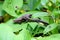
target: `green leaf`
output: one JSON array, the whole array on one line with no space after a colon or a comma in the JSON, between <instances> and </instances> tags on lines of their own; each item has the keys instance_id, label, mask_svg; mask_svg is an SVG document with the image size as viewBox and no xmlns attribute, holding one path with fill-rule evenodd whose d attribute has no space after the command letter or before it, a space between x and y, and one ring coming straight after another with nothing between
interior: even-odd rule
<instances>
[{"instance_id":1,"label":"green leaf","mask_svg":"<svg viewBox=\"0 0 60 40\"><path fill-rule=\"evenodd\" d=\"M35 38L31 38L31 40L37 40Z\"/></svg>"},{"instance_id":2,"label":"green leaf","mask_svg":"<svg viewBox=\"0 0 60 40\"><path fill-rule=\"evenodd\" d=\"M0 24L0 40L31 40L31 36L28 30L24 29L17 35L14 35L11 27L6 24Z\"/></svg>"},{"instance_id":3,"label":"green leaf","mask_svg":"<svg viewBox=\"0 0 60 40\"><path fill-rule=\"evenodd\" d=\"M22 23L21 25L22 29L26 29L28 24L29 23Z\"/></svg>"},{"instance_id":4,"label":"green leaf","mask_svg":"<svg viewBox=\"0 0 60 40\"><path fill-rule=\"evenodd\" d=\"M54 21L53 17L49 17L49 24L55 23L54 22Z\"/></svg>"},{"instance_id":5,"label":"green leaf","mask_svg":"<svg viewBox=\"0 0 60 40\"><path fill-rule=\"evenodd\" d=\"M32 18L39 18L44 21L49 23L49 17L47 16L49 16L47 12L34 12L34 15L33 13Z\"/></svg>"},{"instance_id":6,"label":"green leaf","mask_svg":"<svg viewBox=\"0 0 60 40\"><path fill-rule=\"evenodd\" d=\"M28 24L29 23L24 23L18 24L14 24L14 19L11 19L5 23L10 26L11 26L11 27L14 33L15 32L16 32L22 29L26 29Z\"/></svg>"},{"instance_id":7,"label":"green leaf","mask_svg":"<svg viewBox=\"0 0 60 40\"><path fill-rule=\"evenodd\" d=\"M5 14L2 8L3 4L2 0L1 2L0 0L0 16L3 16Z\"/></svg>"},{"instance_id":8,"label":"green leaf","mask_svg":"<svg viewBox=\"0 0 60 40\"><path fill-rule=\"evenodd\" d=\"M60 40L60 34L56 34L46 37L39 37L36 39L41 40Z\"/></svg>"},{"instance_id":9,"label":"green leaf","mask_svg":"<svg viewBox=\"0 0 60 40\"><path fill-rule=\"evenodd\" d=\"M49 0L41 0L41 3L44 7L46 4L46 2L47 4Z\"/></svg>"},{"instance_id":10,"label":"green leaf","mask_svg":"<svg viewBox=\"0 0 60 40\"><path fill-rule=\"evenodd\" d=\"M43 17L49 16L48 15L48 13L46 12L34 11L28 11L30 12L26 12L18 16L20 17L26 14L32 14L32 18Z\"/></svg>"},{"instance_id":11,"label":"green leaf","mask_svg":"<svg viewBox=\"0 0 60 40\"><path fill-rule=\"evenodd\" d=\"M60 10L55 10L57 9L53 10L52 15L55 16L60 14Z\"/></svg>"},{"instance_id":12,"label":"green leaf","mask_svg":"<svg viewBox=\"0 0 60 40\"><path fill-rule=\"evenodd\" d=\"M18 34L16 38L18 38L15 40L31 40L31 36L28 30L24 29L19 33L19 36Z\"/></svg>"},{"instance_id":13,"label":"green leaf","mask_svg":"<svg viewBox=\"0 0 60 40\"><path fill-rule=\"evenodd\" d=\"M57 24L55 23L48 25L45 29L43 33L45 34L49 32L50 31L54 30L57 26Z\"/></svg>"},{"instance_id":14,"label":"green leaf","mask_svg":"<svg viewBox=\"0 0 60 40\"><path fill-rule=\"evenodd\" d=\"M14 35L12 31L11 27L5 24L0 24L0 39L3 40L14 40Z\"/></svg>"},{"instance_id":15,"label":"green leaf","mask_svg":"<svg viewBox=\"0 0 60 40\"><path fill-rule=\"evenodd\" d=\"M21 8L23 4L23 0L5 0L3 6L3 10L4 10L10 15L14 17L17 17L18 16L15 11L16 11L16 7L17 9L17 10Z\"/></svg>"},{"instance_id":16,"label":"green leaf","mask_svg":"<svg viewBox=\"0 0 60 40\"><path fill-rule=\"evenodd\" d=\"M14 24L14 23L13 19L11 19L5 23L10 26L11 26L11 27L14 33L15 32L16 32L20 30L21 29L22 29L21 25L19 24Z\"/></svg>"},{"instance_id":17,"label":"green leaf","mask_svg":"<svg viewBox=\"0 0 60 40\"><path fill-rule=\"evenodd\" d=\"M39 23L33 22L28 22L29 26L30 25L34 30L35 28L38 24Z\"/></svg>"},{"instance_id":18,"label":"green leaf","mask_svg":"<svg viewBox=\"0 0 60 40\"><path fill-rule=\"evenodd\" d=\"M48 23L50 22L50 20L48 16L44 16L46 17L40 17L41 19L42 20Z\"/></svg>"},{"instance_id":19,"label":"green leaf","mask_svg":"<svg viewBox=\"0 0 60 40\"><path fill-rule=\"evenodd\" d=\"M37 8L40 3L40 0L27 0L28 5L31 11L32 10L33 10Z\"/></svg>"},{"instance_id":20,"label":"green leaf","mask_svg":"<svg viewBox=\"0 0 60 40\"><path fill-rule=\"evenodd\" d=\"M40 17L44 17L48 16L48 13L46 12L41 12L37 11L39 12L33 12L35 13L31 16L34 18L38 17L42 18Z\"/></svg>"},{"instance_id":21,"label":"green leaf","mask_svg":"<svg viewBox=\"0 0 60 40\"><path fill-rule=\"evenodd\" d=\"M25 10L30 10L28 6L29 5L24 4L23 5L22 9Z\"/></svg>"},{"instance_id":22,"label":"green leaf","mask_svg":"<svg viewBox=\"0 0 60 40\"><path fill-rule=\"evenodd\" d=\"M18 10L19 8L20 10L23 5L23 0L12 0L12 3L15 10L17 9ZM16 7L17 7L17 8L16 9Z\"/></svg>"}]
</instances>

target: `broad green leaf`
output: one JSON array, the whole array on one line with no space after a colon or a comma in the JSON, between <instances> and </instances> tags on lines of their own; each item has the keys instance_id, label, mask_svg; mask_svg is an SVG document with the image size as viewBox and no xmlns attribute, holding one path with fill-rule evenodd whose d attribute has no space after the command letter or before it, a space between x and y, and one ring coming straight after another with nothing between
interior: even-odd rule
<instances>
[{"instance_id":1,"label":"broad green leaf","mask_svg":"<svg viewBox=\"0 0 60 40\"><path fill-rule=\"evenodd\" d=\"M12 31L11 27L6 24L0 24L0 39L3 40L14 40L14 35Z\"/></svg>"},{"instance_id":2,"label":"broad green leaf","mask_svg":"<svg viewBox=\"0 0 60 40\"><path fill-rule=\"evenodd\" d=\"M43 5L39 4L37 7L38 10L41 10L43 7Z\"/></svg>"},{"instance_id":3,"label":"broad green leaf","mask_svg":"<svg viewBox=\"0 0 60 40\"><path fill-rule=\"evenodd\" d=\"M17 17L17 13L16 15L12 2L12 0L8 1L10 0L5 0L3 6L3 10L7 12L8 14L12 16Z\"/></svg>"},{"instance_id":4,"label":"broad green leaf","mask_svg":"<svg viewBox=\"0 0 60 40\"><path fill-rule=\"evenodd\" d=\"M41 40L60 40L60 34L56 34L46 37L39 37L36 39Z\"/></svg>"},{"instance_id":5,"label":"broad green leaf","mask_svg":"<svg viewBox=\"0 0 60 40\"><path fill-rule=\"evenodd\" d=\"M36 40L36 38L31 38L31 40Z\"/></svg>"},{"instance_id":6,"label":"broad green leaf","mask_svg":"<svg viewBox=\"0 0 60 40\"><path fill-rule=\"evenodd\" d=\"M32 18L39 18L44 21L48 23L49 23L49 17L47 16L49 16L47 12L35 12L32 16Z\"/></svg>"},{"instance_id":7,"label":"broad green leaf","mask_svg":"<svg viewBox=\"0 0 60 40\"><path fill-rule=\"evenodd\" d=\"M22 8L24 10L30 10L28 6L29 5L24 4Z\"/></svg>"},{"instance_id":8,"label":"broad green leaf","mask_svg":"<svg viewBox=\"0 0 60 40\"><path fill-rule=\"evenodd\" d=\"M20 30L21 28L22 30L22 28L20 24L14 24L14 23L13 19L10 20L5 23L10 26L11 26L11 27L14 33L15 32L16 32Z\"/></svg>"},{"instance_id":9,"label":"broad green leaf","mask_svg":"<svg viewBox=\"0 0 60 40\"><path fill-rule=\"evenodd\" d=\"M40 3L40 0L27 0L28 5L31 11L32 10L33 10L37 8Z\"/></svg>"},{"instance_id":10,"label":"broad green leaf","mask_svg":"<svg viewBox=\"0 0 60 40\"><path fill-rule=\"evenodd\" d=\"M44 17L40 17L41 19L42 20L48 23L50 22L50 20L48 16Z\"/></svg>"},{"instance_id":11,"label":"broad green leaf","mask_svg":"<svg viewBox=\"0 0 60 40\"><path fill-rule=\"evenodd\" d=\"M17 11L15 9L17 8L17 10L20 9L21 8L23 4L23 0L5 0L3 6L3 10L4 10L10 15L14 17L17 17L18 16L15 11Z\"/></svg>"},{"instance_id":12,"label":"broad green leaf","mask_svg":"<svg viewBox=\"0 0 60 40\"><path fill-rule=\"evenodd\" d=\"M22 29L26 29L28 24L29 23L22 23L21 25Z\"/></svg>"},{"instance_id":13,"label":"broad green leaf","mask_svg":"<svg viewBox=\"0 0 60 40\"><path fill-rule=\"evenodd\" d=\"M55 34L53 35L52 35L48 38L47 36L48 40L60 40L60 34Z\"/></svg>"},{"instance_id":14,"label":"broad green leaf","mask_svg":"<svg viewBox=\"0 0 60 40\"><path fill-rule=\"evenodd\" d=\"M0 16L3 16L5 14L2 8L3 4L2 0L1 2L0 0Z\"/></svg>"},{"instance_id":15,"label":"broad green leaf","mask_svg":"<svg viewBox=\"0 0 60 40\"><path fill-rule=\"evenodd\" d=\"M44 12L36 11L28 11L30 12L26 12L22 14L17 17L18 18L26 14L32 14L32 18L36 17L34 16L38 17L43 16L48 16L48 13ZM45 14L45 15L42 14L46 13ZM40 16L37 16L38 14ZM40 15L40 13L41 13L41 14ZM37 15L36 15L36 14L37 14Z\"/></svg>"},{"instance_id":16,"label":"broad green leaf","mask_svg":"<svg viewBox=\"0 0 60 40\"><path fill-rule=\"evenodd\" d=\"M11 27L14 33L15 32L16 32L22 29L26 29L28 24L29 23L24 23L24 22L20 24L14 24L14 19L12 19L6 22L6 24L10 26L11 26Z\"/></svg>"},{"instance_id":17,"label":"broad green leaf","mask_svg":"<svg viewBox=\"0 0 60 40\"><path fill-rule=\"evenodd\" d=\"M45 34L49 32L50 31L54 30L57 26L57 24L55 23L48 25L45 29L43 33Z\"/></svg>"},{"instance_id":18,"label":"broad green leaf","mask_svg":"<svg viewBox=\"0 0 60 40\"><path fill-rule=\"evenodd\" d=\"M39 23L33 22L28 22L29 26L30 25L34 30L35 28L38 24Z\"/></svg>"},{"instance_id":19,"label":"broad green leaf","mask_svg":"<svg viewBox=\"0 0 60 40\"><path fill-rule=\"evenodd\" d=\"M32 16L33 18L40 17L44 17L48 16L48 13L46 12L35 12Z\"/></svg>"},{"instance_id":20,"label":"broad green leaf","mask_svg":"<svg viewBox=\"0 0 60 40\"><path fill-rule=\"evenodd\" d=\"M28 11L30 12L26 12L18 16L21 16L27 14L32 14L32 17L37 17L44 16L48 16L48 13L46 12L34 11Z\"/></svg>"},{"instance_id":21,"label":"broad green leaf","mask_svg":"<svg viewBox=\"0 0 60 40\"><path fill-rule=\"evenodd\" d=\"M0 40L31 40L31 36L28 30L24 29L17 35L14 35L11 27L6 24L0 24Z\"/></svg>"},{"instance_id":22,"label":"broad green leaf","mask_svg":"<svg viewBox=\"0 0 60 40\"><path fill-rule=\"evenodd\" d=\"M46 2L47 4L49 0L41 0L41 3L44 7L46 4Z\"/></svg>"},{"instance_id":23,"label":"broad green leaf","mask_svg":"<svg viewBox=\"0 0 60 40\"><path fill-rule=\"evenodd\" d=\"M12 0L13 8L16 10L21 9L21 8L23 5L23 0Z\"/></svg>"},{"instance_id":24,"label":"broad green leaf","mask_svg":"<svg viewBox=\"0 0 60 40\"><path fill-rule=\"evenodd\" d=\"M55 34L59 33L58 30L58 28L56 28L50 32L53 34Z\"/></svg>"},{"instance_id":25,"label":"broad green leaf","mask_svg":"<svg viewBox=\"0 0 60 40\"><path fill-rule=\"evenodd\" d=\"M20 34L16 36L17 39L15 40L31 40L31 36L28 30L24 29L19 33Z\"/></svg>"}]
</instances>

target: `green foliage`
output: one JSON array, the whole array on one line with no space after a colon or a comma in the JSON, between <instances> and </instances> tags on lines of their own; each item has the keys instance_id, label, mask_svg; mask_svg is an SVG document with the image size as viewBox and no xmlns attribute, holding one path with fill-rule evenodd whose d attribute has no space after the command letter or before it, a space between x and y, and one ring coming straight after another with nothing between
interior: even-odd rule
<instances>
[{"instance_id":1,"label":"green foliage","mask_svg":"<svg viewBox=\"0 0 60 40\"><path fill-rule=\"evenodd\" d=\"M4 10L10 15L14 17L17 17L18 16L15 11L19 10L22 6L23 4L23 0L5 0L3 6L3 10Z\"/></svg>"},{"instance_id":2,"label":"green foliage","mask_svg":"<svg viewBox=\"0 0 60 40\"><path fill-rule=\"evenodd\" d=\"M7 22L5 23L12 27L13 32L15 32L21 29L21 26L18 24L14 24L13 20L12 19Z\"/></svg>"},{"instance_id":3,"label":"green foliage","mask_svg":"<svg viewBox=\"0 0 60 40\"><path fill-rule=\"evenodd\" d=\"M5 13L2 8L3 4L4 3L0 1L0 16L3 16Z\"/></svg>"},{"instance_id":4,"label":"green foliage","mask_svg":"<svg viewBox=\"0 0 60 40\"><path fill-rule=\"evenodd\" d=\"M2 18L0 18L0 40L60 40L60 0L0 0L0 16L4 17L3 18L3 22L2 24L1 21ZM24 15L26 14L32 14L31 19L39 19L49 24L50 25L43 24L45 23L37 22L31 22L25 21L19 24L18 23L14 23L14 20L18 18L23 16Z\"/></svg>"},{"instance_id":5,"label":"green foliage","mask_svg":"<svg viewBox=\"0 0 60 40\"><path fill-rule=\"evenodd\" d=\"M37 39L39 40L59 40L60 38L60 34L54 34L56 35L52 35L47 37L42 37L44 38L40 37Z\"/></svg>"},{"instance_id":6,"label":"green foliage","mask_svg":"<svg viewBox=\"0 0 60 40\"><path fill-rule=\"evenodd\" d=\"M28 30L25 29L20 32L19 35L15 35L12 31L11 27L6 24L0 24L1 28L0 26L0 40L31 40L31 36Z\"/></svg>"},{"instance_id":7,"label":"green foliage","mask_svg":"<svg viewBox=\"0 0 60 40\"><path fill-rule=\"evenodd\" d=\"M0 40L14 40L14 35L11 28L7 25L5 24L0 24L1 28L0 26Z\"/></svg>"},{"instance_id":8,"label":"green foliage","mask_svg":"<svg viewBox=\"0 0 60 40\"><path fill-rule=\"evenodd\" d=\"M31 11L32 10L33 10L37 8L40 3L41 0L27 0L28 5Z\"/></svg>"},{"instance_id":9,"label":"green foliage","mask_svg":"<svg viewBox=\"0 0 60 40\"><path fill-rule=\"evenodd\" d=\"M56 25L58 24L54 23L49 25L45 28L44 33L45 34L54 29L58 26Z\"/></svg>"}]
</instances>

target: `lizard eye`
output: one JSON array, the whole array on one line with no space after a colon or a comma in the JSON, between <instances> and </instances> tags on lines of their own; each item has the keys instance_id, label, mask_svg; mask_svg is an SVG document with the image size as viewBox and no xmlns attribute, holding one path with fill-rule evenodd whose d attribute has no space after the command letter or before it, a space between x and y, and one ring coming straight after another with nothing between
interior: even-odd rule
<instances>
[{"instance_id":1,"label":"lizard eye","mask_svg":"<svg viewBox=\"0 0 60 40\"><path fill-rule=\"evenodd\" d=\"M30 13L29 17L30 19L32 15Z\"/></svg>"}]
</instances>

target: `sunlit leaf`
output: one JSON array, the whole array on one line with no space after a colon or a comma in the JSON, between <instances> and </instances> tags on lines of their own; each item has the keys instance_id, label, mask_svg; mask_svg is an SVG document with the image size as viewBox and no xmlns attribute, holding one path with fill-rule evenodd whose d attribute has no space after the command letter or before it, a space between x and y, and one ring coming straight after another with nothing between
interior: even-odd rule
<instances>
[{"instance_id":1,"label":"sunlit leaf","mask_svg":"<svg viewBox=\"0 0 60 40\"><path fill-rule=\"evenodd\" d=\"M17 39L15 40L31 40L31 36L28 30L24 29L18 34L20 35L17 35Z\"/></svg>"},{"instance_id":2,"label":"sunlit leaf","mask_svg":"<svg viewBox=\"0 0 60 40\"><path fill-rule=\"evenodd\" d=\"M3 16L5 14L2 8L3 4L2 0L1 2L0 0L0 16Z\"/></svg>"},{"instance_id":3,"label":"sunlit leaf","mask_svg":"<svg viewBox=\"0 0 60 40\"><path fill-rule=\"evenodd\" d=\"M28 5L31 11L32 10L33 10L37 8L40 3L40 0L27 0Z\"/></svg>"},{"instance_id":4,"label":"sunlit leaf","mask_svg":"<svg viewBox=\"0 0 60 40\"><path fill-rule=\"evenodd\" d=\"M5 24L0 24L0 39L3 40L14 40L14 35L12 31L11 27Z\"/></svg>"},{"instance_id":5,"label":"sunlit leaf","mask_svg":"<svg viewBox=\"0 0 60 40\"><path fill-rule=\"evenodd\" d=\"M48 1L49 0L41 0L41 3L44 7Z\"/></svg>"},{"instance_id":6,"label":"sunlit leaf","mask_svg":"<svg viewBox=\"0 0 60 40\"><path fill-rule=\"evenodd\" d=\"M5 23L10 26L11 26L11 27L13 31L14 32L19 31L21 29L21 25L19 24L14 24L14 23L13 19L10 20Z\"/></svg>"},{"instance_id":7,"label":"sunlit leaf","mask_svg":"<svg viewBox=\"0 0 60 40\"><path fill-rule=\"evenodd\" d=\"M17 17L17 15L15 11L16 11L17 8L17 10L21 8L23 4L23 0L5 0L3 5L3 9L10 15L14 17Z\"/></svg>"},{"instance_id":8,"label":"sunlit leaf","mask_svg":"<svg viewBox=\"0 0 60 40\"><path fill-rule=\"evenodd\" d=\"M35 22L30 22L28 23L34 30L35 28L38 24Z\"/></svg>"},{"instance_id":9,"label":"sunlit leaf","mask_svg":"<svg viewBox=\"0 0 60 40\"><path fill-rule=\"evenodd\" d=\"M46 37L39 37L38 40L60 40L60 34L56 34Z\"/></svg>"},{"instance_id":10,"label":"sunlit leaf","mask_svg":"<svg viewBox=\"0 0 60 40\"><path fill-rule=\"evenodd\" d=\"M44 34L48 33L48 32L53 30L58 26L56 25L58 24L54 23L49 25L45 28L44 33Z\"/></svg>"},{"instance_id":11,"label":"sunlit leaf","mask_svg":"<svg viewBox=\"0 0 60 40\"><path fill-rule=\"evenodd\" d=\"M48 13L46 12L35 12L35 13L31 16L36 18L37 17L44 17L48 16Z\"/></svg>"}]
</instances>

